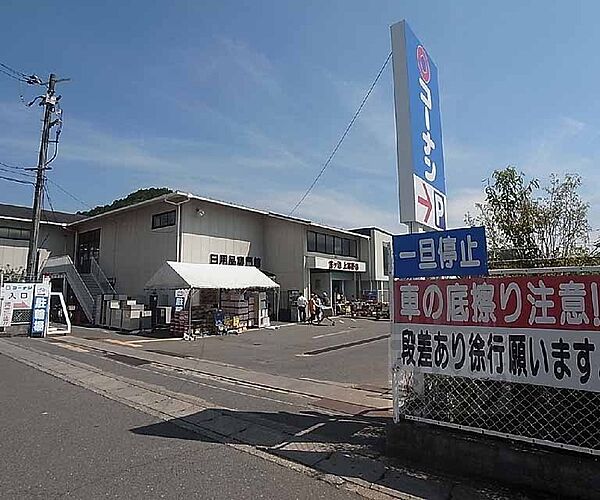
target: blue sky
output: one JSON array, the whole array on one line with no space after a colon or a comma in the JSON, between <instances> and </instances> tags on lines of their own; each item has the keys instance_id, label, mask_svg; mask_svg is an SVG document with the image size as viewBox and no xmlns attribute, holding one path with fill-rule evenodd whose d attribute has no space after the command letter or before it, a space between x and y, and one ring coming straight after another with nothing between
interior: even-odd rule
<instances>
[{"instance_id":1,"label":"blue sky","mask_svg":"<svg viewBox=\"0 0 600 500\"><path fill-rule=\"evenodd\" d=\"M552 172L577 172L584 177L583 197L592 204L590 221L595 228L600 214L599 161L600 103L597 93L600 70L596 48L600 46L600 2L502 1L232 1L73 1L49 2L5 0L1 3L0 60L22 71L72 77L72 82L60 86L65 119L59 156L49 176L88 205L104 204L139 187L168 186L211 197L288 213L320 169L390 50L389 25L406 18L439 67L450 224L461 225L463 215L482 195L482 182L494 169L513 164L530 175L545 178ZM393 89L390 64L336 158L297 214L338 226L378 225L393 230L398 229ZM0 75L0 162L34 166L37 157L41 108L25 108L18 97L33 98L36 90ZM1 202L31 204L31 188L0 180ZM49 189L54 209L77 210L86 208L50 184Z\"/></svg>"}]
</instances>

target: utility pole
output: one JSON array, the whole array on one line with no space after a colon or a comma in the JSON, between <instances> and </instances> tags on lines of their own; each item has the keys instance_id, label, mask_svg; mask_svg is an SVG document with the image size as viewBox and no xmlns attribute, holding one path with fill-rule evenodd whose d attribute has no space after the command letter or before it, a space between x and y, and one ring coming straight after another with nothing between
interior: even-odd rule
<instances>
[{"instance_id":1,"label":"utility pole","mask_svg":"<svg viewBox=\"0 0 600 500\"><path fill-rule=\"evenodd\" d=\"M41 103L45 108L44 117L37 169L37 173L33 203L33 213L27 260L27 267L26 271L28 282L37 281L38 242L41 213L42 201L45 177L48 147L51 127L53 126L51 119L57 100L55 94L56 75L52 73L49 77L47 91Z\"/></svg>"}]
</instances>

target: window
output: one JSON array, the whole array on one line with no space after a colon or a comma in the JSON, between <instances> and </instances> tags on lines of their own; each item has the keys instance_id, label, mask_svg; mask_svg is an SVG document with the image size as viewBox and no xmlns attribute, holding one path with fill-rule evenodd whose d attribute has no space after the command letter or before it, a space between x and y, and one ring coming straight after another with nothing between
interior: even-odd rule
<instances>
[{"instance_id":1,"label":"window","mask_svg":"<svg viewBox=\"0 0 600 500\"><path fill-rule=\"evenodd\" d=\"M156 214L152 216L152 229L156 229L165 227L174 226L176 222L176 213L174 209L172 211Z\"/></svg>"},{"instance_id":2,"label":"window","mask_svg":"<svg viewBox=\"0 0 600 500\"><path fill-rule=\"evenodd\" d=\"M350 240L350 254L348 254L352 257L358 257L357 250L357 241L355 240Z\"/></svg>"},{"instance_id":3,"label":"window","mask_svg":"<svg viewBox=\"0 0 600 500\"><path fill-rule=\"evenodd\" d=\"M342 255L342 242L341 238L337 237L335 237L334 251L334 255Z\"/></svg>"},{"instance_id":4,"label":"window","mask_svg":"<svg viewBox=\"0 0 600 500\"><path fill-rule=\"evenodd\" d=\"M350 240L345 238L343 239L342 240L342 256L349 256L350 254Z\"/></svg>"},{"instance_id":5,"label":"window","mask_svg":"<svg viewBox=\"0 0 600 500\"><path fill-rule=\"evenodd\" d=\"M29 229L16 228L12 227L0 227L0 238L6 239L19 240L29 240L30 236L30 232Z\"/></svg>"},{"instance_id":6,"label":"window","mask_svg":"<svg viewBox=\"0 0 600 500\"><path fill-rule=\"evenodd\" d=\"M329 254L333 254L334 252L334 237L330 235L326 235L326 253Z\"/></svg>"},{"instance_id":7,"label":"window","mask_svg":"<svg viewBox=\"0 0 600 500\"><path fill-rule=\"evenodd\" d=\"M326 236L325 234L317 233L317 252L324 253L326 253Z\"/></svg>"},{"instance_id":8,"label":"window","mask_svg":"<svg viewBox=\"0 0 600 500\"><path fill-rule=\"evenodd\" d=\"M308 231L307 234L307 250L310 252L316 252L316 233L312 231Z\"/></svg>"},{"instance_id":9,"label":"window","mask_svg":"<svg viewBox=\"0 0 600 500\"><path fill-rule=\"evenodd\" d=\"M307 250L310 252L316 252L343 257L358 257L358 243L355 239L347 238L343 238L327 234L314 232L315 231L307 231Z\"/></svg>"},{"instance_id":10,"label":"window","mask_svg":"<svg viewBox=\"0 0 600 500\"><path fill-rule=\"evenodd\" d=\"M390 262L390 247L384 244L383 249L383 274L386 276L390 275L389 274Z\"/></svg>"}]
</instances>

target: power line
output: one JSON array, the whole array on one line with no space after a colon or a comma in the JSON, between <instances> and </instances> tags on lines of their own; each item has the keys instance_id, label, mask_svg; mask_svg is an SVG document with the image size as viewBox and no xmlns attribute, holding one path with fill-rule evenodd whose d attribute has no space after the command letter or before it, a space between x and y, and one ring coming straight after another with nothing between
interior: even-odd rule
<instances>
[{"instance_id":1,"label":"power line","mask_svg":"<svg viewBox=\"0 0 600 500\"><path fill-rule=\"evenodd\" d=\"M13 74L1 68L0 67L0 72L13 79L20 82L27 83L27 80L16 76Z\"/></svg>"},{"instance_id":2,"label":"power line","mask_svg":"<svg viewBox=\"0 0 600 500\"><path fill-rule=\"evenodd\" d=\"M17 183L22 184L32 185L35 184L31 181L27 181L10 177L6 176L0 175L0 179Z\"/></svg>"},{"instance_id":3,"label":"power line","mask_svg":"<svg viewBox=\"0 0 600 500\"><path fill-rule=\"evenodd\" d=\"M0 67L4 68L5 70L9 71L14 74L22 78L27 78L28 76L24 73L16 70L5 64L0 62Z\"/></svg>"},{"instance_id":4,"label":"power line","mask_svg":"<svg viewBox=\"0 0 600 500\"><path fill-rule=\"evenodd\" d=\"M342 135L318 174L312 183L304 194L289 213L291 217L308 196L326 170L349 132L369 97L380 78L392 55L392 53L390 52L372 84L363 99Z\"/></svg>"},{"instance_id":5,"label":"power line","mask_svg":"<svg viewBox=\"0 0 600 500\"><path fill-rule=\"evenodd\" d=\"M0 161L0 166L2 166L6 168L17 170L26 170L26 168L25 167L21 167L8 164L5 163Z\"/></svg>"},{"instance_id":6,"label":"power line","mask_svg":"<svg viewBox=\"0 0 600 500\"><path fill-rule=\"evenodd\" d=\"M56 187L65 194L83 206L89 209L93 208L91 205L81 200L61 186L53 180L49 178L47 178L48 182L55 186Z\"/></svg>"}]
</instances>

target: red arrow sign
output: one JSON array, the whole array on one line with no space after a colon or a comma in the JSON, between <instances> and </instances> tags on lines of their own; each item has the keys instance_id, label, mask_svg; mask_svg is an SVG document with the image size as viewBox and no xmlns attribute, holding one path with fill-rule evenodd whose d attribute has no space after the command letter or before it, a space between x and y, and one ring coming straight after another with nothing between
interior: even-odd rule
<instances>
[{"instance_id":1,"label":"red arrow sign","mask_svg":"<svg viewBox=\"0 0 600 500\"><path fill-rule=\"evenodd\" d=\"M432 209L432 204L431 199L426 185L423 181L422 183L423 187L426 197L426 198L421 197L423 196L418 196L417 198L417 202L422 205L427 209L424 220L426 222L428 222Z\"/></svg>"}]
</instances>

